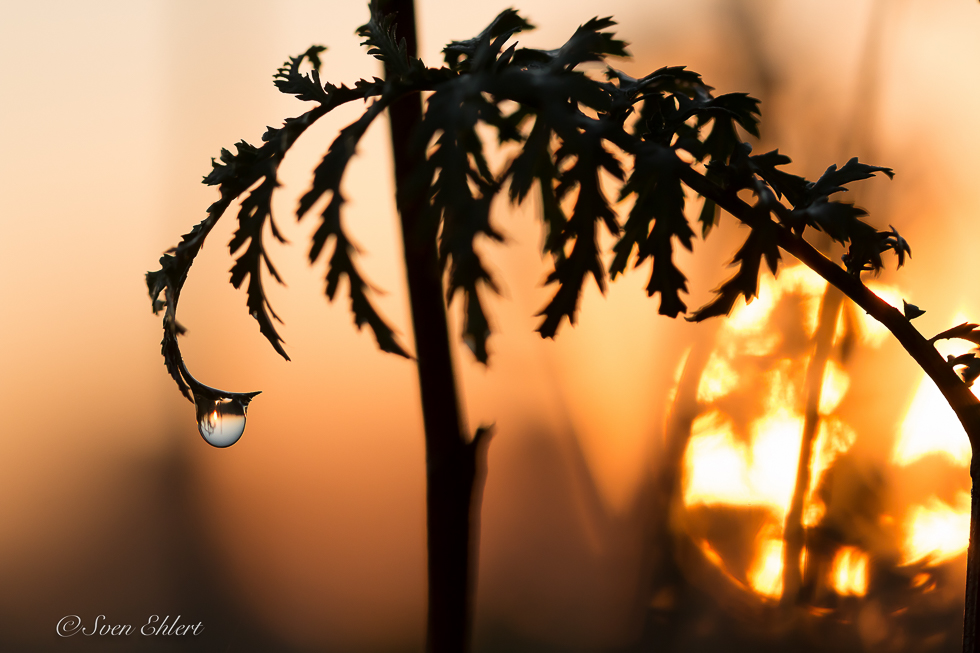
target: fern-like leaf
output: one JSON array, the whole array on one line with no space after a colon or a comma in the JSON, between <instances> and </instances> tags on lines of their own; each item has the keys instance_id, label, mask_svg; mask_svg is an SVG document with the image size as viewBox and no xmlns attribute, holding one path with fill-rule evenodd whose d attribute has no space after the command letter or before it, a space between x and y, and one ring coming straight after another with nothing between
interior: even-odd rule
<instances>
[{"instance_id":1,"label":"fern-like leaf","mask_svg":"<svg viewBox=\"0 0 980 653\"><path fill-rule=\"evenodd\" d=\"M357 34L364 39L362 45L368 47L368 53L383 62L391 73L398 77L407 76L416 64L414 59L408 55L406 42L404 38L398 41L395 28L395 18L393 14L383 14L380 0L371 0L369 7L370 13L370 21L358 28Z\"/></svg>"}]
</instances>

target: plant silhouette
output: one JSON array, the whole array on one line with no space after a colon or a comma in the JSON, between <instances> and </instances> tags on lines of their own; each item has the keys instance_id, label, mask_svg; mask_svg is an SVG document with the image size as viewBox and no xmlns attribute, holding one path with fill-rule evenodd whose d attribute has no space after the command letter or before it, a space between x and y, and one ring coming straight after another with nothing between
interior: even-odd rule
<instances>
[{"instance_id":1,"label":"plant silhouette","mask_svg":"<svg viewBox=\"0 0 980 653\"><path fill-rule=\"evenodd\" d=\"M782 170L791 160L776 150L755 155L738 131L758 137L759 102L745 93L715 94L696 72L668 66L637 79L605 64L609 57L627 57L626 43L613 36L611 18L592 18L553 51L519 47L512 37L533 27L516 10L505 10L478 36L446 45L442 67L428 67L416 55L412 2L371 0L369 22L357 30L369 52L384 63L384 78L361 79L352 88L321 81L321 45L289 59L273 77L278 89L313 107L265 133L259 147L241 140L234 153L224 149L203 182L218 187L220 198L208 208L207 216L160 259L161 268L145 277L155 312L163 311L163 354L169 373L202 419L229 405L242 415L255 393L231 393L204 385L192 376L180 356L177 304L190 267L215 224L239 198L238 227L231 241L231 284L246 289L248 310L274 349L288 361L263 284L266 274L281 282L263 243L266 234L283 241L272 216L271 203L282 158L311 124L340 105L359 100L367 104L362 116L339 132L315 170L311 188L299 199L299 219L326 198L308 255L311 263L327 256L326 295L332 301L345 278L355 325L370 328L382 351L413 358L375 307L342 218L344 174L365 131L387 110L391 126L396 183L426 438L429 581L428 649L437 653L469 650L475 562L474 544L489 427L463 433L445 309L459 297L465 314L460 336L479 362L488 363L491 328L484 309L485 296L497 288L476 243L482 239L503 240L492 221L491 202L502 192L517 204L537 194L546 235L542 248L554 265L546 281L555 291L540 313L540 336L553 338L564 321L574 322L583 288L590 276L603 290L608 279L649 263L648 296L659 296L659 313L671 317L686 314L687 279L673 259L676 246L692 249L696 232L688 218L686 187L704 199L695 226L707 238L723 210L751 229L734 257L735 274L719 286L712 301L688 315L693 322L729 314L739 297L754 298L764 265L776 275L784 252L796 257L887 327L942 391L974 444L980 436L980 403L968 388L980 373L980 360L972 353L946 361L933 346L937 339L960 338L980 345L980 326L966 323L927 339L910 324L923 311L906 303L903 314L865 287L861 275L880 272L890 251L900 267L912 250L894 228L881 231L864 221L865 211L838 198L850 183L893 171L851 160L811 181ZM973 534L979 511L975 496L971 516L964 650L976 652L978 572ZM482 129L520 150L501 170L492 170L486 156ZM808 230L821 231L847 250L839 265L806 242ZM605 187L613 184L630 211L621 225ZM603 229L616 239L610 253L601 251L598 237Z\"/></svg>"}]
</instances>

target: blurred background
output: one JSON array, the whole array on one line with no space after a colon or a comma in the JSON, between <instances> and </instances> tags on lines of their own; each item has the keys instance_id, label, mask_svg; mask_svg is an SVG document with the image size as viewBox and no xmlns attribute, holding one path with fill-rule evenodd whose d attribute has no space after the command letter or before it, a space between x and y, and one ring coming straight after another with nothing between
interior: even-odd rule
<instances>
[{"instance_id":1,"label":"blurred background","mask_svg":"<svg viewBox=\"0 0 980 653\"><path fill-rule=\"evenodd\" d=\"M161 321L150 312L143 275L200 218L217 193L199 183L220 151L306 109L270 83L278 65L315 43L326 44L323 78L338 83L381 74L353 32L368 16L362 4L327 0L5 3L0 30L0 118L6 127L0 164L0 343L0 651L420 651L425 623L424 457L416 375L411 362L377 352L372 336L354 330L344 296L331 306L323 295L323 267L305 263L312 218L299 224L290 216L335 131L355 119L360 106L344 107L311 128L285 161L275 217L292 244L271 249L289 288L270 289L292 363L273 353L228 281L231 217L219 224L191 272L180 306L185 361L201 382L232 391L258 391L243 440L227 450L212 449L197 434L193 410L166 374L159 351ZM483 508L476 624L476 651L959 650L971 456L964 435L906 353L787 259L778 283L767 277L759 299L724 321L695 325L663 318L644 292L648 269L618 279L604 297L590 285L577 323L546 342L534 334L548 270L533 204L515 211L501 202L495 218L511 242L486 248L504 293L493 301L492 365L483 369L462 346L455 353L470 428L496 422ZM865 181L851 193L880 229L892 224L911 242L914 257L902 272L884 271L874 287L890 302L906 299L928 311L915 323L927 336L980 315L973 251L980 144L980 6L967 0L606 2L526 0L518 7L539 29L519 37L524 44L553 49L592 15L613 15L634 56L619 65L636 77L668 64L689 66L722 92L746 91L763 100L762 152L777 147L795 160L791 170L812 178L853 156L897 170L895 180ZM378 289L381 309L411 343L384 120L370 130L348 175L346 224L363 249L363 270ZM437 66L444 43L473 36L510 3L417 0L422 60ZM726 217L721 228L682 260L691 282L690 306L706 302L745 234ZM200 637L56 637L55 626L65 615L139 627L154 613L206 626ZM784 543L808 405L817 413L802 514L803 550ZM784 584L787 549L802 557L796 586ZM812 368L823 374L816 396L803 390ZM829 343L822 360L812 358L812 342Z\"/></svg>"}]
</instances>

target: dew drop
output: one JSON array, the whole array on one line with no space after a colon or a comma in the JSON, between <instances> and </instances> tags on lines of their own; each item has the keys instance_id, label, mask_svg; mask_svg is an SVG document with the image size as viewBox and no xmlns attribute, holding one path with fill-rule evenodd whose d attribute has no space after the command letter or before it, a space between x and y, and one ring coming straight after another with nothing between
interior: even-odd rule
<instances>
[{"instance_id":1,"label":"dew drop","mask_svg":"<svg viewBox=\"0 0 980 653\"><path fill-rule=\"evenodd\" d=\"M249 398L221 398L213 399L195 394L199 432L210 445L219 448L228 447L236 443L241 437L245 428L246 414Z\"/></svg>"}]
</instances>

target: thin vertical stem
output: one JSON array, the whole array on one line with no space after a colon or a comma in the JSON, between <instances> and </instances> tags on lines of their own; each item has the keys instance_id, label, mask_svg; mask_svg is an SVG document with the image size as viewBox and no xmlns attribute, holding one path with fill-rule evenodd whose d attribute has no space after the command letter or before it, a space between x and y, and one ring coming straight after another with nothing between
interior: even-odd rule
<instances>
[{"instance_id":1,"label":"thin vertical stem","mask_svg":"<svg viewBox=\"0 0 980 653\"><path fill-rule=\"evenodd\" d=\"M967 557L967 576L965 594L963 649L964 653L980 653L980 640L978 640L978 621L980 621L980 611L977 606L980 601L980 565L978 565L978 550L977 546L978 528L980 524L980 491L978 493L976 456L974 451L974 456L971 465L971 505L970 536Z\"/></svg>"},{"instance_id":2,"label":"thin vertical stem","mask_svg":"<svg viewBox=\"0 0 980 653\"><path fill-rule=\"evenodd\" d=\"M484 448L480 447L481 436L467 443L453 367L435 232L422 224L426 198L422 193L410 190L409 182L423 154L412 149L412 140L424 119L420 94L410 94L396 101L389 109L398 209L400 215L410 303L415 340L426 447L428 584L427 649L432 653L462 653L469 650L476 557L472 539L477 531ZM385 13L395 14L396 39L405 39L409 56L416 56L417 41L413 0L388 0L384 5Z\"/></svg>"},{"instance_id":3,"label":"thin vertical stem","mask_svg":"<svg viewBox=\"0 0 980 653\"><path fill-rule=\"evenodd\" d=\"M806 373L804 425L795 487L789 510L786 517L784 529L785 551L783 573L783 592L782 601L784 605L792 605L798 601L803 579L800 561L805 542L804 505L806 497L810 490L810 483L813 447L818 428L822 382L833 343L837 322L844 295L833 286L828 285L822 300L817 330L814 336L814 351Z\"/></svg>"}]
</instances>

